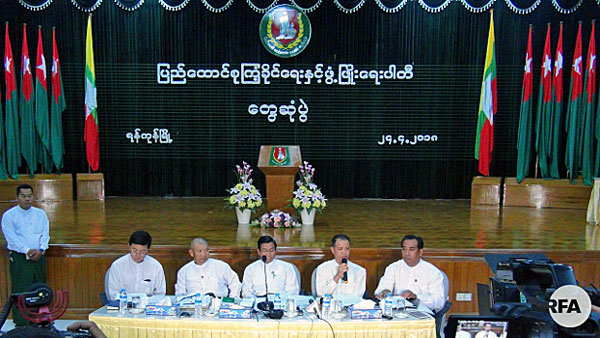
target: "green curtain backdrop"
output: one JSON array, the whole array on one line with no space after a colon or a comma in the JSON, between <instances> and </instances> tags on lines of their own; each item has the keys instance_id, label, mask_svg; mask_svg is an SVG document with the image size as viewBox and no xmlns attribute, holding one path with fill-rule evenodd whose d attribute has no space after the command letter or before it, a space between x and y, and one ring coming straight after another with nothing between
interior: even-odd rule
<instances>
[{"instance_id":1,"label":"green curtain backdrop","mask_svg":"<svg viewBox=\"0 0 600 338\"><path fill-rule=\"evenodd\" d=\"M365 198L468 198L477 165L472 156L490 12L472 13L456 0L440 13L430 13L411 0L397 13L385 13L371 0L353 14L343 13L329 0L308 15L312 25L312 37L307 49L293 59L280 59L267 52L259 41L258 28L262 15L252 10L245 1L236 1L223 13L212 13L199 1L192 1L180 11L167 11L156 1L147 1L136 11L121 10L114 2L105 0L92 15L100 129L100 170L105 176L106 195L223 196L235 179L232 166L245 160L255 167L260 144L300 144L303 157L316 167L316 182L328 197ZM591 19L600 17L600 7L595 0L584 0L582 6L570 15L559 14L549 1L544 1L529 15L517 15L501 0L494 2L498 80L498 110L494 123L495 140L491 176L516 176L516 147L523 66L529 24L533 24L533 74L539 74L546 24L552 22L552 50L554 54L560 21L564 21L564 68L569 70L578 20L584 20L583 45L587 46ZM28 11L16 1L0 1L0 22L9 21L13 51L21 51L21 23L30 27L43 26L44 49L51 50L51 27L55 25L67 106L64 113L65 161L63 172L86 172L83 99L84 95L85 36L87 14L77 9L70 1L55 1L43 11ZM332 66L337 75L339 64L351 64L362 70L387 70L390 65L412 65L414 76L411 80L382 80L378 86L371 80L358 80L356 85L297 84L291 79L272 79L270 84L252 85L235 84L231 79L188 79L185 85L166 85L157 83L157 63L168 63L173 70L181 62L189 69L219 69L226 63L239 70L242 63L280 64L280 69L314 69L317 64ZM267 115L247 113L250 104L298 105L301 98L310 107L305 124L279 115L274 123L267 122ZM143 138L134 143L126 136L138 127L140 133L153 133L154 128L167 128L173 141L169 144L149 144ZM419 134L437 136L439 141L413 145L377 144L386 135L412 137ZM254 176L257 187L264 191L264 176L256 169ZM525 9L534 1L512 1ZM29 39L34 42L36 30L29 29ZM4 95L4 72L0 73L1 87ZM534 92L538 88L539 76L534 76ZM476 7L488 1L468 1ZM577 1L560 1L565 8ZM569 84L569 71L565 71L564 83Z\"/></svg>"}]
</instances>

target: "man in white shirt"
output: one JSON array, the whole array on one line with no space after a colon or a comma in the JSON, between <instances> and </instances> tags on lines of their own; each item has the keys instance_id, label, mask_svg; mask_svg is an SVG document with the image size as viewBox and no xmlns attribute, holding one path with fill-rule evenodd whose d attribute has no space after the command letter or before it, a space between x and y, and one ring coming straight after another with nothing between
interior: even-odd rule
<instances>
[{"instance_id":1,"label":"man in white shirt","mask_svg":"<svg viewBox=\"0 0 600 338\"><path fill-rule=\"evenodd\" d=\"M247 266L244 272L242 286L242 298L265 296L266 292L265 283L269 293L284 293L288 295L298 295L300 287L297 279L295 270L291 263L286 262L276 259L277 242L270 236L263 236L258 239L258 247L257 252L261 259L254 262Z\"/></svg>"},{"instance_id":2,"label":"man in white shirt","mask_svg":"<svg viewBox=\"0 0 600 338\"><path fill-rule=\"evenodd\" d=\"M25 292L34 283L46 283L46 264L44 251L48 249L49 238L49 222L45 211L32 206L33 198L33 189L30 185L22 184L17 187L16 192L18 205L9 209L3 214L1 224L3 233L6 240L9 253L9 267L12 286L10 292L15 293ZM13 316L15 325L20 326L29 324L15 307L13 307Z\"/></svg>"},{"instance_id":3,"label":"man in white shirt","mask_svg":"<svg viewBox=\"0 0 600 338\"><path fill-rule=\"evenodd\" d=\"M366 270L362 267L348 260L350 253L350 238L344 234L337 234L332 238L331 249L334 259L324 262L317 267L316 272L316 295L320 297L326 294L334 295L337 294L348 294L363 298L366 288Z\"/></svg>"},{"instance_id":4,"label":"man in white shirt","mask_svg":"<svg viewBox=\"0 0 600 338\"><path fill-rule=\"evenodd\" d=\"M145 231L136 231L130 236L129 243L129 247L130 253L114 261L108 271L108 280L106 293L109 300L118 299L118 294L123 287L127 293L143 293L149 295L165 295L166 291L166 284L164 272L162 265L155 259L147 254L152 240L150 234Z\"/></svg>"},{"instance_id":5,"label":"man in white shirt","mask_svg":"<svg viewBox=\"0 0 600 338\"><path fill-rule=\"evenodd\" d=\"M203 294L208 293L212 293L217 297L239 297L241 286L237 273L226 263L220 260L209 258L210 250L207 242L201 238L196 238L191 243L191 247L189 253L193 260L182 267L177 274L177 282L175 286L175 291L176 295L186 295L199 293Z\"/></svg>"},{"instance_id":6,"label":"man in white shirt","mask_svg":"<svg viewBox=\"0 0 600 338\"><path fill-rule=\"evenodd\" d=\"M492 326L491 323L485 323L484 326L484 330L483 330L479 332L475 335L475 338L498 338L498 335L492 330Z\"/></svg>"},{"instance_id":7,"label":"man in white shirt","mask_svg":"<svg viewBox=\"0 0 600 338\"><path fill-rule=\"evenodd\" d=\"M375 293L378 298L382 299L389 293L402 296L404 298L411 301L418 301L433 311L439 311L445 304L445 295L443 283L444 278L442 273L437 267L421 258L423 251L424 244L422 238L414 235L407 235L401 240L402 253L403 259L393 263L386 268L384 275L381 279Z\"/></svg>"}]
</instances>

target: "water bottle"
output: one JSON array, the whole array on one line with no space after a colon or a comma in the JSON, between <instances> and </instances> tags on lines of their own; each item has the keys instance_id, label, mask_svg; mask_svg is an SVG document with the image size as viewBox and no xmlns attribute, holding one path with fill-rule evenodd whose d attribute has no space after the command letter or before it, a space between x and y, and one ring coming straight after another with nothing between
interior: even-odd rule
<instances>
[{"instance_id":1,"label":"water bottle","mask_svg":"<svg viewBox=\"0 0 600 338\"><path fill-rule=\"evenodd\" d=\"M194 306L194 311L195 317L201 317L202 315L202 295L199 293L197 293L195 297Z\"/></svg>"},{"instance_id":2,"label":"water bottle","mask_svg":"<svg viewBox=\"0 0 600 338\"><path fill-rule=\"evenodd\" d=\"M121 314L125 314L127 309L127 294L125 288L121 289L119 296L119 311Z\"/></svg>"},{"instance_id":3,"label":"water bottle","mask_svg":"<svg viewBox=\"0 0 600 338\"><path fill-rule=\"evenodd\" d=\"M275 310L279 310L282 309L282 302L281 297L279 293L276 293L274 299L274 308Z\"/></svg>"},{"instance_id":4,"label":"water bottle","mask_svg":"<svg viewBox=\"0 0 600 338\"><path fill-rule=\"evenodd\" d=\"M322 314L325 319L329 318L330 311L331 305L331 297L329 294L325 294L323 299L322 310Z\"/></svg>"},{"instance_id":5,"label":"water bottle","mask_svg":"<svg viewBox=\"0 0 600 338\"><path fill-rule=\"evenodd\" d=\"M393 303L392 294L390 293L389 292L385 298L384 305L384 315L390 317L392 316Z\"/></svg>"}]
</instances>

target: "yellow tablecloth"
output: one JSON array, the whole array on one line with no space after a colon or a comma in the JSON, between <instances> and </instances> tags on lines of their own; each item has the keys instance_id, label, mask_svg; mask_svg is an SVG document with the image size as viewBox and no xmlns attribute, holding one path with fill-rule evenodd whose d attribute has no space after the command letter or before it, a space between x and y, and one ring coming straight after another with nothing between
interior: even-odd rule
<instances>
[{"instance_id":1,"label":"yellow tablecloth","mask_svg":"<svg viewBox=\"0 0 600 338\"><path fill-rule=\"evenodd\" d=\"M97 323L105 334L111 338L144 338L148 337L173 338L230 338L237 337L244 338L248 337L287 338L324 338L333 336L328 324L320 320L301 317L291 319L285 318L279 321L264 318L247 320L221 320L214 317L190 318L161 317L127 314L107 313L104 307L89 315L89 319ZM419 320L409 318L398 320L351 320L347 319L337 320L333 319L329 320L335 332L335 338L435 338L435 323L433 319Z\"/></svg>"}]
</instances>

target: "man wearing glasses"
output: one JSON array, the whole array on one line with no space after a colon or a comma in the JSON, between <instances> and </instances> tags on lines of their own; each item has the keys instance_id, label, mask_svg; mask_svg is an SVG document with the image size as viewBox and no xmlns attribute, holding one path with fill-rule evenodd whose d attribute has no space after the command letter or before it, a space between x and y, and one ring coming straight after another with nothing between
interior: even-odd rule
<instances>
[{"instance_id":1,"label":"man wearing glasses","mask_svg":"<svg viewBox=\"0 0 600 338\"><path fill-rule=\"evenodd\" d=\"M127 293L144 293L148 295L164 295L166 292L166 284L165 277L162 265L155 259L148 255L148 251L151 245L151 236L145 231L136 231L130 236L129 243L129 247L130 253L114 261L108 272L108 280L106 294L109 299L117 299L119 291L124 288Z\"/></svg>"},{"instance_id":2,"label":"man wearing glasses","mask_svg":"<svg viewBox=\"0 0 600 338\"><path fill-rule=\"evenodd\" d=\"M418 301L433 311L437 311L444 307L445 301L445 296L443 282L444 278L442 273L437 267L421 258L424 245L422 237L411 235L407 235L401 240L402 254L403 259L389 265L386 269L384 275L381 279L375 293L378 298L382 299L389 293L402 296L404 298L411 301Z\"/></svg>"},{"instance_id":3,"label":"man wearing glasses","mask_svg":"<svg viewBox=\"0 0 600 338\"><path fill-rule=\"evenodd\" d=\"M242 288L242 297L246 298L253 297L264 296L266 292L265 283L267 283L269 293L285 293L288 295L298 295L300 287L295 270L291 263L286 262L276 259L276 255L277 243L271 236L263 236L258 239L258 245L257 252L261 259L254 262L246 267L243 277ZM266 270L266 278L265 275L265 268Z\"/></svg>"}]
</instances>

